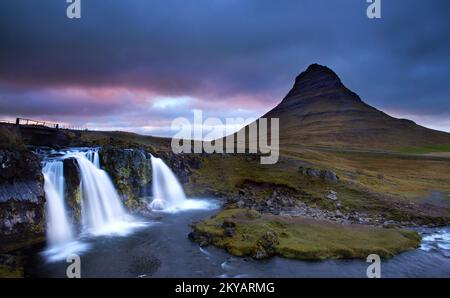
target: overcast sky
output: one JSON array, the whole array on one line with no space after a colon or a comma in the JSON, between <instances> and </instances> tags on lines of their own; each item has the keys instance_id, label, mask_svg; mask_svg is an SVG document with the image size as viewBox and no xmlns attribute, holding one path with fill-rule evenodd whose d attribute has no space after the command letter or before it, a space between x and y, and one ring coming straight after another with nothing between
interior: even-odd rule
<instances>
[{"instance_id":1,"label":"overcast sky","mask_svg":"<svg viewBox=\"0 0 450 298\"><path fill-rule=\"evenodd\" d=\"M411 119L427 127L450 131L450 1L400 0L382 0L382 20L369 20L366 15L366 0L86 0L82 0L82 20L70 20L65 15L66 0L6 0L0 2L0 120L19 116L53 121L99 129L117 129L155 135L171 136L170 125L173 119L180 116L193 118L192 109L202 109L205 117L258 117L276 105L290 89L296 76L314 62L331 68L339 75L346 86L359 94L364 101L394 116Z\"/></svg>"}]
</instances>

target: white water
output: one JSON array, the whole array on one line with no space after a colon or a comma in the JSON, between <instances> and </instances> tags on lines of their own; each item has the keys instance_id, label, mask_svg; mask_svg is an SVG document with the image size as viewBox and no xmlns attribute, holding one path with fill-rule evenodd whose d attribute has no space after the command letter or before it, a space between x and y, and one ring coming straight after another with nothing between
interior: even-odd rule
<instances>
[{"instance_id":1,"label":"white water","mask_svg":"<svg viewBox=\"0 0 450 298\"><path fill-rule=\"evenodd\" d=\"M127 234L127 229L132 223L131 218L127 213L122 205L121 200L106 172L99 168L99 160L97 151L89 151L87 152L73 152L68 154L67 157L74 157L77 161L80 171L81 176L82 208L82 219L84 231L90 234L96 235L113 234Z\"/></svg>"},{"instance_id":2,"label":"white water","mask_svg":"<svg viewBox=\"0 0 450 298\"><path fill-rule=\"evenodd\" d=\"M164 163L162 159L151 156L152 174L152 182L153 200L150 205L151 208L155 210L162 210L182 205L186 202L186 197L182 188L176 177L169 167Z\"/></svg>"},{"instance_id":3,"label":"white water","mask_svg":"<svg viewBox=\"0 0 450 298\"><path fill-rule=\"evenodd\" d=\"M75 149L63 152L64 156L59 159L47 161L44 166L43 173L45 180L44 188L47 202L47 229L48 247L44 254L50 262L64 259L72 253L79 253L87 249L88 245L75 239L72 224L68 218L65 203L65 182L63 170L63 160L71 157L76 159L80 171L82 200L81 205L82 213L83 235L128 235L133 228L146 226L147 223L135 222L133 218L125 211L120 198L106 172L100 169L98 149Z\"/></svg>"},{"instance_id":4,"label":"white water","mask_svg":"<svg viewBox=\"0 0 450 298\"><path fill-rule=\"evenodd\" d=\"M168 213L176 213L189 210L207 210L214 209L218 207L217 203L206 200L192 199L187 199L181 185L172 170L166 165L162 159L151 156L152 174L152 183L153 199L150 205L151 210L162 211Z\"/></svg>"},{"instance_id":5,"label":"white water","mask_svg":"<svg viewBox=\"0 0 450 298\"><path fill-rule=\"evenodd\" d=\"M100 165L98 149L91 149L87 151L84 154L88 160L92 162L95 166L95 167L100 169Z\"/></svg>"},{"instance_id":6,"label":"white water","mask_svg":"<svg viewBox=\"0 0 450 298\"><path fill-rule=\"evenodd\" d=\"M444 228L434 229L432 233L426 232L422 233L422 241L420 249L427 251L435 251L440 253L446 257L450 257L450 230L449 226Z\"/></svg>"},{"instance_id":7,"label":"white water","mask_svg":"<svg viewBox=\"0 0 450 298\"><path fill-rule=\"evenodd\" d=\"M67 215L64 199L64 189L65 183L63 171L63 162L59 160L50 161L45 164L43 169L44 183L44 189L46 196L47 224L47 230L46 228L48 242L51 248L61 247L73 240L73 231Z\"/></svg>"}]
</instances>

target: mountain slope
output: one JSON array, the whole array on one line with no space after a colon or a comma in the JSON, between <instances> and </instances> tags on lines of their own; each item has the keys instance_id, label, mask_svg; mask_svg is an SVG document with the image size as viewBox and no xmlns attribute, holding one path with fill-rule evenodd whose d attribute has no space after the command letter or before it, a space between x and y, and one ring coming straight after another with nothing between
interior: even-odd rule
<instances>
[{"instance_id":1,"label":"mountain slope","mask_svg":"<svg viewBox=\"0 0 450 298\"><path fill-rule=\"evenodd\" d=\"M441 144L450 144L450 134L425 128L416 124L412 121L392 117L363 102L358 95L344 86L338 76L331 70L324 66L313 64L296 78L295 84L280 104L263 116L265 118L280 118L280 144L281 150L302 146L321 146L341 148L387 150Z\"/></svg>"}]
</instances>

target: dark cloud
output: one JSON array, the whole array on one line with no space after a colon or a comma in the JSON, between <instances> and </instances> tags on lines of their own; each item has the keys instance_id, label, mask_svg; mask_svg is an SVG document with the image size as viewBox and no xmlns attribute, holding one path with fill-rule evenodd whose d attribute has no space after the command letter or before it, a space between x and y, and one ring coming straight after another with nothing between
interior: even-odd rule
<instances>
[{"instance_id":1,"label":"dark cloud","mask_svg":"<svg viewBox=\"0 0 450 298\"><path fill-rule=\"evenodd\" d=\"M296 75L312 63L316 62L327 65L336 71L347 85L369 103L397 115L408 115L417 119L426 116L426 125L441 127L450 116L450 55L450 2L443 0L430 1L412 0L382 1L383 19L370 21L365 14L367 4L365 0L280 0L199 0L195 1L177 0L82 0L82 20L70 20L65 17L66 0L33 1L16 0L1 2L0 8L0 115L25 114L29 116L56 117L73 121L113 126L114 122L138 127L142 122L127 123L128 115L136 113L147 119L161 119L183 114L182 109L176 109L168 116L147 107L138 92L147 92L149 96L190 96L199 100L188 108L205 107L214 114L214 105L224 108L223 113L254 105L254 116L274 105L287 93ZM69 88L84 89L127 89L132 95L115 95L109 100L99 100L91 93L66 95Z\"/></svg>"}]
</instances>

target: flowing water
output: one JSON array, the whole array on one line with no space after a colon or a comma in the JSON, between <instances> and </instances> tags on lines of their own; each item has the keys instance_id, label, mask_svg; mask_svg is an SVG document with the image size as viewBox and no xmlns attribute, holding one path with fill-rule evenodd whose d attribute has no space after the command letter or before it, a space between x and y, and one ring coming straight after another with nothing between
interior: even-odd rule
<instances>
[{"instance_id":1,"label":"flowing water","mask_svg":"<svg viewBox=\"0 0 450 298\"><path fill-rule=\"evenodd\" d=\"M148 202L153 212L135 219L126 213L108 175L101 169L97 149L66 151L55 160L47 161L44 168L45 186L48 215L48 239L50 248L43 254L37 253L30 258L26 268L26 275L33 277L65 277L67 265L65 258L70 253L78 253L81 257L81 277L358 277L365 278L368 264L361 260L329 260L318 262L307 262L276 257L268 260L258 261L248 258L233 257L224 251L213 247L201 248L187 238L190 223L200 220L215 213L221 204L213 199L187 199L180 184L168 166L160 158L152 157L153 187L153 196ZM450 227L437 229L420 229L423 239L421 248L400 254L391 259L382 261L381 268L382 277L450 277ZM62 160L71 156L77 160L81 173L83 200L82 208L83 224L83 232L77 236L72 234L73 229L68 219L64 201L64 180ZM55 248L65 245L66 249L55 253ZM111 237L119 234L125 237Z\"/></svg>"},{"instance_id":2,"label":"flowing water","mask_svg":"<svg viewBox=\"0 0 450 298\"><path fill-rule=\"evenodd\" d=\"M190 230L189 223L202 219L216 213L220 203L214 200L198 200L204 202L203 209L187 209L176 212L160 212L140 220L154 223L125 237L94 237L86 240L91 249L81 255L81 269L82 277L354 277L365 278L368 264L362 260L329 260L317 262L308 262L276 257L268 260L257 261L250 258L242 258L231 256L223 250L213 247L200 248L197 244L190 241L187 236ZM436 245L435 249L428 250L418 249L400 254L388 260L382 260L381 269L382 277L450 277L450 258ZM27 275L35 277L65 277L65 271L68 264L64 261L48 264L37 254L29 265ZM421 232L429 236L443 234L442 229L423 229ZM449 228L445 237L450 237Z\"/></svg>"},{"instance_id":3,"label":"flowing water","mask_svg":"<svg viewBox=\"0 0 450 298\"><path fill-rule=\"evenodd\" d=\"M68 218L64 198L64 191L65 181L63 171L63 162L60 160L48 161L43 168L44 184L44 189L46 196L47 230L46 228L47 237L50 247L54 248L63 246L73 240L73 230Z\"/></svg>"},{"instance_id":4,"label":"flowing water","mask_svg":"<svg viewBox=\"0 0 450 298\"><path fill-rule=\"evenodd\" d=\"M46 206L47 212L47 231L48 247L43 253L48 263L64 259L69 255L75 253L81 253L89 248L85 241L80 241L88 236L109 235L128 235L134 228L146 226L146 223L138 222L125 211L119 196L106 172L100 169L98 149L84 148L51 153L57 157L46 158L43 169L45 181L44 188L47 202ZM65 203L65 181L63 169L63 159L74 158L77 162L81 177L81 195L82 227L81 233L76 238L73 234L73 224L69 220Z\"/></svg>"},{"instance_id":5,"label":"flowing water","mask_svg":"<svg viewBox=\"0 0 450 298\"><path fill-rule=\"evenodd\" d=\"M82 210L83 228L86 233L97 235L116 232L118 228L126 226L127 222L131 221L122 204L119 196L106 172L98 168L97 160L93 158L94 163L90 160L82 153L73 153L66 156L74 157L77 161L81 176Z\"/></svg>"},{"instance_id":6,"label":"flowing water","mask_svg":"<svg viewBox=\"0 0 450 298\"><path fill-rule=\"evenodd\" d=\"M152 173L152 182L153 200L150 204L150 207L155 210L163 210L169 208L176 208L177 206L181 206L186 202L186 198L183 190L181 186L176 177L169 167L160 159L161 158L151 157Z\"/></svg>"}]
</instances>

